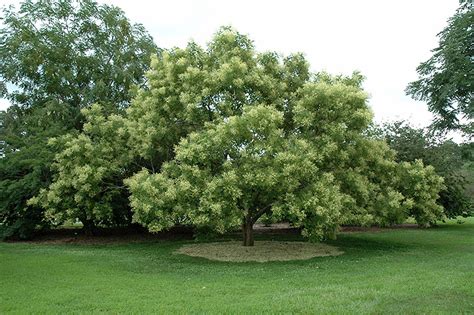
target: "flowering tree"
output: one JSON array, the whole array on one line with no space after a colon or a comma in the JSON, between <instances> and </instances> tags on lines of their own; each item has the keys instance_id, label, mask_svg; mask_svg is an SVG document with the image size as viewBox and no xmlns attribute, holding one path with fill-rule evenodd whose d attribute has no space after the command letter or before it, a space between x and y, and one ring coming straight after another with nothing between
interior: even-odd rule
<instances>
[{"instance_id":1,"label":"flowering tree","mask_svg":"<svg viewBox=\"0 0 474 315\"><path fill-rule=\"evenodd\" d=\"M130 146L143 158L155 162L125 181L131 192L130 198L135 220L153 231L167 229L179 222L187 222L196 226L209 227L219 233L242 225L243 245L253 246L253 225L263 215L287 219L303 229L303 234L315 240L334 236L338 226L345 223L386 224L401 222L411 213L424 226L442 217L442 210L435 203L443 181L420 163L399 165L395 162L393 152L382 142L366 138L363 134L373 117L367 105L367 94L361 89L362 77L357 72L348 77L309 73L308 64L301 54L283 58L275 53L258 54L248 38L226 27L219 31L206 50L191 42L186 49L175 49L154 60L148 77L149 88L140 92L128 112L131 140Z\"/></svg>"}]
</instances>

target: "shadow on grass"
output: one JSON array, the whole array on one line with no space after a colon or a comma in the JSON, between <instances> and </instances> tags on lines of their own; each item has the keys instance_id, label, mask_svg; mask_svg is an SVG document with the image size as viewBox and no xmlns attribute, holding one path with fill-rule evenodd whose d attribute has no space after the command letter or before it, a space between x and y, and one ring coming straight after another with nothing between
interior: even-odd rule
<instances>
[{"instance_id":1,"label":"shadow on grass","mask_svg":"<svg viewBox=\"0 0 474 315\"><path fill-rule=\"evenodd\" d=\"M327 243L331 245L336 246L347 252L379 252L381 251L388 252L405 251L417 247L417 245L398 241L391 239L374 239L361 236L349 235L341 235L335 240L327 241Z\"/></svg>"}]
</instances>

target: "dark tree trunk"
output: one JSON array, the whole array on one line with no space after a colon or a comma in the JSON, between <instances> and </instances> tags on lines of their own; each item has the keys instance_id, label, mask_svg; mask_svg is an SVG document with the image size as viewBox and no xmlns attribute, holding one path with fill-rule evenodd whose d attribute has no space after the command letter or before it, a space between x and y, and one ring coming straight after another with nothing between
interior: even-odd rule
<instances>
[{"instance_id":1,"label":"dark tree trunk","mask_svg":"<svg viewBox=\"0 0 474 315\"><path fill-rule=\"evenodd\" d=\"M245 220L242 226L243 236L243 246L254 246L253 226L253 220L249 219L245 219Z\"/></svg>"},{"instance_id":2,"label":"dark tree trunk","mask_svg":"<svg viewBox=\"0 0 474 315\"><path fill-rule=\"evenodd\" d=\"M80 221L83 223L83 230L85 235L88 236L94 236L96 233L96 227L93 221L94 220L89 220L85 219Z\"/></svg>"}]
</instances>

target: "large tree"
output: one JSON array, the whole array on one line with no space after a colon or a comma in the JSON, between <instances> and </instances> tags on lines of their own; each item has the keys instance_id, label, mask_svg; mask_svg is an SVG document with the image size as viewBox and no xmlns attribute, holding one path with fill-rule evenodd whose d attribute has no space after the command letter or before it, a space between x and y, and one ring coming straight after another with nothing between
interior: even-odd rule
<instances>
[{"instance_id":1,"label":"large tree","mask_svg":"<svg viewBox=\"0 0 474 315\"><path fill-rule=\"evenodd\" d=\"M40 208L26 205L26 201L37 194L42 187L47 187L53 178L50 168L54 155L62 148L47 145L48 138L81 131L84 119L81 110L97 102L101 103L105 114L120 113L129 105L131 97L130 90L135 85L142 86L144 82L144 72L148 69L151 55L157 53L157 48L152 39L141 25L131 24L119 8L100 4L90 0L29 0L22 3L18 9L12 6L2 8L0 35L0 96L9 100L12 104L1 116L1 151L4 156L0 160L0 201L0 221L9 234L15 233L13 227L28 223L28 228L44 221Z\"/></svg>"},{"instance_id":2,"label":"large tree","mask_svg":"<svg viewBox=\"0 0 474 315\"><path fill-rule=\"evenodd\" d=\"M351 76L332 76L326 73L310 74L307 61L299 54L284 58L275 53L257 53L248 37L223 27L205 50L192 42L186 49L175 49L154 60L148 76L149 88L140 92L127 112L131 149L150 162L142 171L125 181L130 189L134 220L146 226L152 231L159 231L183 222L221 232L241 226L244 245L253 245L253 225L263 215L286 219L301 227L306 236L317 239L334 236L339 225L350 222L370 224L389 224L401 222L411 215L422 225L429 225L442 217L442 208L435 204L443 180L421 162L400 164L394 162L394 154L384 142L366 138L364 133L372 118L365 93L361 87L363 77L357 73Z\"/></svg>"},{"instance_id":3,"label":"large tree","mask_svg":"<svg viewBox=\"0 0 474 315\"><path fill-rule=\"evenodd\" d=\"M460 0L460 6L454 16L449 19L447 27L438 35L440 39L438 47L433 50L433 56L418 66L417 71L420 78L407 86L407 93L417 100L427 101L429 110L436 116L434 127L440 130L460 130L470 137L474 131L473 123L474 115L474 41L474 17L473 2L469 0Z\"/></svg>"}]
</instances>

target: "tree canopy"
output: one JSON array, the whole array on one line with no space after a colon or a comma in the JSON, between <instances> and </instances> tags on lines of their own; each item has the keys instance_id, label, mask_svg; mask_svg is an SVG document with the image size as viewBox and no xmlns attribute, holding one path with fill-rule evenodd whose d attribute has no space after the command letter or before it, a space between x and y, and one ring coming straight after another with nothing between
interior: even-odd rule
<instances>
[{"instance_id":1,"label":"tree canopy","mask_svg":"<svg viewBox=\"0 0 474 315\"><path fill-rule=\"evenodd\" d=\"M474 49L473 45L474 39L474 17L473 2L469 0L460 0L460 6L454 16L449 19L447 27L439 33L439 46L433 50L433 56L426 61L421 63L417 68L419 79L409 84L406 91L409 95L418 100L427 101L429 109L435 116L434 128L441 130L459 130L471 137L473 133L474 105Z\"/></svg>"},{"instance_id":2,"label":"tree canopy","mask_svg":"<svg viewBox=\"0 0 474 315\"><path fill-rule=\"evenodd\" d=\"M148 75L149 88L140 92L127 112L132 142L137 154L157 162L152 164L125 181L130 190L134 220L146 226L152 231L167 229L181 222L222 232L242 225L244 245L253 245L252 226L263 214L289 221L302 228L303 234L315 240L333 237L341 224L390 224L402 222L411 214L422 225L428 225L443 217L442 208L435 203L443 182L431 167L425 167L421 161L398 164L394 159L394 154L383 141L369 139L364 134L372 118L365 93L361 87L363 78L358 72L349 77L310 72L308 63L300 53L285 58L276 53L257 53L247 37L229 28L222 28L205 49L191 42L186 49L173 49L152 62L152 68Z\"/></svg>"},{"instance_id":3,"label":"tree canopy","mask_svg":"<svg viewBox=\"0 0 474 315\"><path fill-rule=\"evenodd\" d=\"M422 160L425 164L433 166L437 174L443 177L445 183L445 187L440 193L440 197L437 202L444 207L446 216L450 218L455 218L458 216L470 216L473 212L474 196L467 191L467 187L474 182L473 170L469 166L473 159L472 152L473 152L472 145L468 143L460 144L444 137L438 133L434 133L422 128L415 128L405 121L399 121L397 122L389 123L376 127L374 130L377 137L385 140L388 144L396 153L396 160L399 162L413 162L418 159Z\"/></svg>"},{"instance_id":4,"label":"tree canopy","mask_svg":"<svg viewBox=\"0 0 474 315\"><path fill-rule=\"evenodd\" d=\"M3 8L0 48L0 75L4 89L2 96L7 98L14 104L29 107L41 105L48 101L55 101L79 109L100 101L104 106L108 105L115 109L127 107L130 99L130 87L143 82L143 74L149 66L150 55L158 49L142 25L130 23L121 9L113 6L99 5L93 0L72 0L62 1L40 0L25 0L17 11L13 6ZM12 89L5 85L12 84Z\"/></svg>"},{"instance_id":5,"label":"tree canopy","mask_svg":"<svg viewBox=\"0 0 474 315\"><path fill-rule=\"evenodd\" d=\"M144 83L144 73L149 67L151 54L156 54L158 50L152 39L141 25L131 24L119 8L100 4L90 0L40 0L36 1L28 0L21 3L19 9L9 6L2 9L0 33L0 96L9 100L12 104L0 117L1 151L4 156L0 160L0 194L0 223L8 228L7 235L14 233L15 229L10 227L23 225L33 227L45 221L40 209L25 204L28 199L38 194L40 189L48 186L52 180L51 164L56 153L63 149L59 146L47 146L48 138L82 131L84 118L80 111L99 101L107 115L122 112L129 104L132 96L131 89Z\"/></svg>"}]
</instances>

